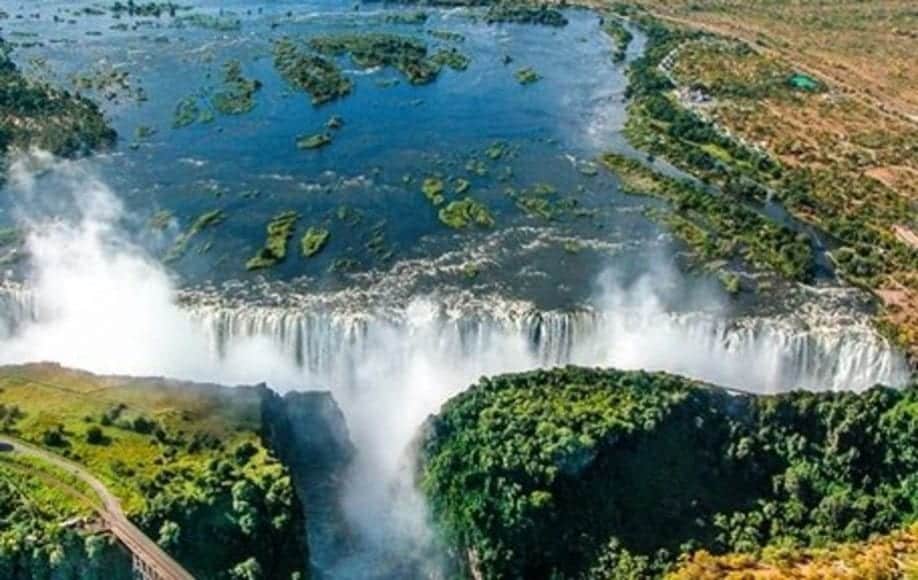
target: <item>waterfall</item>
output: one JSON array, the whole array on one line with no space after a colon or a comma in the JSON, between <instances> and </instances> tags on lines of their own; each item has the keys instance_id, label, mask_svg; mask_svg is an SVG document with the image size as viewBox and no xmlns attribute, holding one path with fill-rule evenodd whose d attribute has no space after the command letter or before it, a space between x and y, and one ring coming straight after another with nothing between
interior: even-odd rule
<instances>
[{"instance_id":1,"label":"waterfall","mask_svg":"<svg viewBox=\"0 0 918 580\"><path fill-rule=\"evenodd\" d=\"M540 310L527 303L497 298L462 302L462 297L444 295L385 306L356 302L352 293L337 302L315 294L272 293L267 299L250 295L234 299L219 291L183 293L166 309L156 301L148 308L166 323L143 326L143 332L119 333L117 324L132 324L131 309L121 309L101 337L105 344L87 351L97 365L129 369L202 379L267 380L277 389L329 390L345 416L356 454L340 490L340 509L356 542L342 554L334 547L317 549L313 556L330 577L372 577L380 562L418 558L417 566L436 563L424 550L432 545L424 501L413 487L405 454L423 419L480 377L565 364L669 371L732 388L765 393L800 388L815 390L863 389L878 383L901 387L911 378L905 357L874 331L867 315L828 304L793 308L777 314L728 317L716 309L673 312L652 301L624 300L569 310ZM0 349L28 333L42 337L55 332L55 312L43 312L27 290L0 286L0 326L15 335L0 344ZM85 364L86 357L74 351L93 317L78 316L62 326L60 339L44 350L24 349L27 358L40 351L47 358L69 357L73 364ZM148 356L129 359L136 351L146 349ZM327 530L314 545L325 546ZM149 302L131 306L139 310Z\"/></svg>"},{"instance_id":2,"label":"waterfall","mask_svg":"<svg viewBox=\"0 0 918 580\"><path fill-rule=\"evenodd\" d=\"M495 308L476 314L452 311L442 303L419 300L402 309L381 314L342 312L330 309L188 299L183 302L183 311L201 328L216 356L223 357L240 339L265 339L298 367L321 383L360 384L357 369L383 346L387 357L407 360L417 356L467 365L471 376L569 364L664 370L737 388L761 392L773 392L795 388L818 390L863 389L875 384L904 385L912 374L903 356L871 328L865 316L772 316L728 318L703 312L675 313L643 308L582 308L570 311L542 311L532 308ZM9 284L0 288L0 336L12 334L22 323L39 319L39 312L29 291Z\"/></svg>"},{"instance_id":3,"label":"waterfall","mask_svg":"<svg viewBox=\"0 0 918 580\"><path fill-rule=\"evenodd\" d=\"M0 339L6 338L14 334L23 323L34 321L38 319L38 309L31 292L20 286L12 284L5 284L0 280Z\"/></svg>"},{"instance_id":4,"label":"waterfall","mask_svg":"<svg viewBox=\"0 0 918 580\"><path fill-rule=\"evenodd\" d=\"M507 316L451 317L435 305L426 304L424 316L405 315L394 319L296 310L285 307L189 306L188 314L204 328L215 351L222 354L239 338L267 337L309 374L354 384L353 372L381 344L405 357L420 352L437 360L465 361L484 372L493 370L481 361L498 352L505 353L506 369L497 368L497 372L570 364L665 370L748 390L771 392L793 388L818 390L863 389L875 384L904 385L911 374L903 356L865 323L835 320L817 326L779 317L754 317L729 320L707 314L581 309L573 311L512 311Z\"/></svg>"}]
</instances>

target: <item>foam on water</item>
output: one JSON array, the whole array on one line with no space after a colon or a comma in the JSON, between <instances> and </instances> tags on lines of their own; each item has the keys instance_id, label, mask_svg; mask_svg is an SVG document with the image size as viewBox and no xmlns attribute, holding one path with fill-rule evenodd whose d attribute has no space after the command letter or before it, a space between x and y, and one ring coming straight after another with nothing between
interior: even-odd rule
<instances>
[{"instance_id":1,"label":"foam on water","mask_svg":"<svg viewBox=\"0 0 918 580\"><path fill-rule=\"evenodd\" d=\"M817 290L809 290L812 300L794 313L728 318L715 311L667 312L656 299L638 303L614 294L604 297L606 303L565 311L540 311L527 302L492 296L475 299L462 295L432 299L415 298L400 308L335 308L334 304L341 296L325 296L315 304L305 297L300 305L271 305L223 299L217 294L185 293L181 308L205 336L215 358L225 357L235 344L252 339L266 340L294 365L323 384L354 384L361 362L370 359L374 347L395 337L400 359L426 356L472 367L472 378L483 372L499 372L570 364L665 370L745 390L771 393L798 387L813 390L863 389L876 384L905 385L911 373L901 353L873 330L865 314L837 309L839 300L818 299ZM0 328L7 336L30 322L42 320L32 294L20 285L8 284L0 288ZM511 353L507 366L484 364L493 352ZM835 299L850 291L835 289ZM344 303L356 295L345 292Z\"/></svg>"}]
</instances>

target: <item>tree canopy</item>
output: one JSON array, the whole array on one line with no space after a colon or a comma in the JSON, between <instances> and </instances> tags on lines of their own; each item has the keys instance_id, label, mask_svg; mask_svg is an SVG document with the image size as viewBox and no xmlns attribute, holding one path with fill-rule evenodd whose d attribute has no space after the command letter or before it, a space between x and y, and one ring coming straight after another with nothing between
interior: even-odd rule
<instances>
[{"instance_id":1,"label":"tree canopy","mask_svg":"<svg viewBox=\"0 0 918 580\"><path fill-rule=\"evenodd\" d=\"M861 394L796 392L764 397L738 394L667 374L566 368L486 379L449 402L425 427L421 440L420 479L443 537L460 567L474 566L485 577L645 577L663 574L680 556L703 548L713 553L754 552L768 546L799 547L862 539L918 519L918 388L899 390L877 387Z\"/></svg>"}]
</instances>

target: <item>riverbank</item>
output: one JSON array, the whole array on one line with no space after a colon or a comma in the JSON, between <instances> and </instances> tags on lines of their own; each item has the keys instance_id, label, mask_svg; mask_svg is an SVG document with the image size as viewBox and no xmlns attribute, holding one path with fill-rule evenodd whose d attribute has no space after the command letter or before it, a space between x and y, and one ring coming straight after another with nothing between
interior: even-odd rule
<instances>
[{"instance_id":1,"label":"riverbank","mask_svg":"<svg viewBox=\"0 0 918 580\"><path fill-rule=\"evenodd\" d=\"M611 17L626 18L648 35L647 53L630 67L630 103L626 134L633 145L651 156L663 158L702 181L716 186L742 204L757 200L767 217L769 204L779 203L797 220L815 227L825 236L831 267L845 282L871 291L881 306L876 326L914 356L918 353L918 251L908 234L915 228L916 157L908 144L918 130L910 119L890 114L879 103L858 99L846 86L831 79L794 82L809 77L792 61L763 46L762 38L746 42L714 33L716 27L706 26L712 13L673 17L680 7L666 9L648 1L647 10L624 8Z\"/></svg>"}]
</instances>

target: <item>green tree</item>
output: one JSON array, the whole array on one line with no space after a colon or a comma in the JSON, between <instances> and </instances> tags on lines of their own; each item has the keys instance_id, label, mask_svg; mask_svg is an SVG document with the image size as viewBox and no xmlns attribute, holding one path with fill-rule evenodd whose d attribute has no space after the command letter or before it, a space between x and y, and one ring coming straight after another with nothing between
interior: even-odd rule
<instances>
[{"instance_id":1,"label":"green tree","mask_svg":"<svg viewBox=\"0 0 918 580\"><path fill-rule=\"evenodd\" d=\"M98 445L106 443L106 438L101 428L96 425L92 425L87 429L86 434L86 440L89 444Z\"/></svg>"},{"instance_id":2,"label":"green tree","mask_svg":"<svg viewBox=\"0 0 918 580\"><path fill-rule=\"evenodd\" d=\"M179 545L181 534L181 530L180 525L172 521L166 521L161 525L159 532L159 537L157 543L164 549L168 551L173 550Z\"/></svg>"},{"instance_id":3,"label":"green tree","mask_svg":"<svg viewBox=\"0 0 918 580\"><path fill-rule=\"evenodd\" d=\"M59 425L47 429L42 435L42 443L47 446L54 447L63 447L67 445L63 425Z\"/></svg>"},{"instance_id":4,"label":"green tree","mask_svg":"<svg viewBox=\"0 0 918 580\"><path fill-rule=\"evenodd\" d=\"M230 576L235 580L261 580L262 576L262 568L256 559L252 557L234 566L230 572Z\"/></svg>"}]
</instances>

